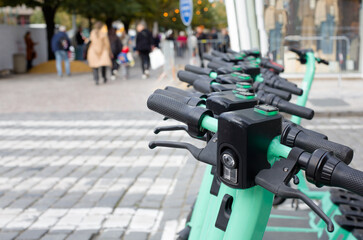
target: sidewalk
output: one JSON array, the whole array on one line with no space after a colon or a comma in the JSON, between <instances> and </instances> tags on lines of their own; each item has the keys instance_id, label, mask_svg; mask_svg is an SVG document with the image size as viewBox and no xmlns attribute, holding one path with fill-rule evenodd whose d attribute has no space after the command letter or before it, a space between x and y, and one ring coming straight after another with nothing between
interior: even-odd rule
<instances>
[{"instance_id":1,"label":"sidewalk","mask_svg":"<svg viewBox=\"0 0 363 240\"><path fill-rule=\"evenodd\" d=\"M141 79L140 67L136 66L130 70L130 80L124 80L118 79L115 81L109 81L106 85L95 86L91 74L75 74L70 77L58 78L53 74L46 74L42 75L36 74L16 75L6 78L0 78L0 88L2 93L0 96L0 113L26 112L68 112L91 111L149 111L146 107L146 101L149 95L157 88L163 88L168 85L185 88L187 85L174 78L171 73L161 78L160 79L161 70L152 71L150 79ZM363 79L351 80L343 80L339 87L338 80L316 80L313 82L307 106L315 110L315 116L363 116ZM179 70L184 68L185 60L179 60L175 73ZM301 81L293 81L301 87Z\"/></svg>"},{"instance_id":2,"label":"sidewalk","mask_svg":"<svg viewBox=\"0 0 363 240\"><path fill-rule=\"evenodd\" d=\"M353 80L349 79L343 79L340 86L336 79L332 80L314 80L311 89L308 100L307 107L314 109L315 113L315 116L363 116L363 79L357 79ZM300 86L301 86L301 81L293 81Z\"/></svg>"}]
</instances>

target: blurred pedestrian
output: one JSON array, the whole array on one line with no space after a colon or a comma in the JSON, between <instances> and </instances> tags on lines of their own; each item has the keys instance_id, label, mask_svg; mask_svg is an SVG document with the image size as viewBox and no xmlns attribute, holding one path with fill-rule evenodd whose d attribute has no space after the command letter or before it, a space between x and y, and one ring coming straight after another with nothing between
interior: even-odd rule
<instances>
[{"instance_id":1,"label":"blurred pedestrian","mask_svg":"<svg viewBox=\"0 0 363 240\"><path fill-rule=\"evenodd\" d=\"M55 55L56 61L56 65L58 76L61 77L63 76L62 63L63 60L65 64L66 75L70 76L70 63L68 57L68 52L70 45L70 40L67 35L66 32L66 27L64 26L60 26L59 29L58 33L55 34L52 38L51 43L52 49Z\"/></svg>"},{"instance_id":2,"label":"blurred pedestrian","mask_svg":"<svg viewBox=\"0 0 363 240\"><path fill-rule=\"evenodd\" d=\"M184 52L186 48L187 42L187 37L185 36L185 32L181 31L179 34L178 38L177 39L177 48L178 52L177 52L179 57L183 57L184 56Z\"/></svg>"},{"instance_id":3,"label":"blurred pedestrian","mask_svg":"<svg viewBox=\"0 0 363 240\"><path fill-rule=\"evenodd\" d=\"M75 53L76 56L75 57L76 60L83 60L83 54L85 41L85 37L83 36L82 27L79 27L75 36L75 40L76 44Z\"/></svg>"},{"instance_id":4,"label":"blurred pedestrian","mask_svg":"<svg viewBox=\"0 0 363 240\"><path fill-rule=\"evenodd\" d=\"M108 38L107 33L102 31L104 24L100 22L96 22L93 29L90 34L90 43L87 55L87 58L89 65L93 70L93 77L97 86L99 83L99 67L101 70L101 72L104 83L108 82L107 81L106 72L106 67L112 66L111 58L113 57L111 52L110 43Z\"/></svg>"},{"instance_id":5,"label":"blurred pedestrian","mask_svg":"<svg viewBox=\"0 0 363 240\"><path fill-rule=\"evenodd\" d=\"M189 51L190 56L189 63L189 64L196 65L197 65L197 54L198 40L194 33L192 32L190 32L187 39L187 44Z\"/></svg>"},{"instance_id":6,"label":"blurred pedestrian","mask_svg":"<svg viewBox=\"0 0 363 240\"><path fill-rule=\"evenodd\" d=\"M150 72L149 73L150 65L150 59L149 55L152 50L153 46L153 40L152 33L148 30L145 28L144 24L140 23L137 25L136 46L136 50L138 53L141 59L142 75L143 73L142 78L145 79L149 76Z\"/></svg>"},{"instance_id":7,"label":"blurred pedestrian","mask_svg":"<svg viewBox=\"0 0 363 240\"><path fill-rule=\"evenodd\" d=\"M165 37L166 40L174 42L175 41L174 34L173 30L171 29L169 29L166 33L166 39Z\"/></svg>"},{"instance_id":8,"label":"blurred pedestrian","mask_svg":"<svg viewBox=\"0 0 363 240\"><path fill-rule=\"evenodd\" d=\"M131 52L130 51L128 46L123 46L123 48L121 52L117 57L117 61L121 67L122 68L123 76L124 80L128 79L129 75L129 68L134 66L135 63Z\"/></svg>"},{"instance_id":9,"label":"blurred pedestrian","mask_svg":"<svg viewBox=\"0 0 363 240\"><path fill-rule=\"evenodd\" d=\"M108 38L109 38L112 55L112 59L111 57L112 62L111 75L111 80L116 80L116 77L118 73L118 70L119 66L117 62L117 57L122 50L123 46L122 45L121 39L116 35L116 30L115 28L111 28L108 33Z\"/></svg>"},{"instance_id":10,"label":"blurred pedestrian","mask_svg":"<svg viewBox=\"0 0 363 240\"><path fill-rule=\"evenodd\" d=\"M188 47L190 48L192 53L192 57L195 57L197 53L198 41L197 37L193 34L192 34L188 36Z\"/></svg>"},{"instance_id":11,"label":"blurred pedestrian","mask_svg":"<svg viewBox=\"0 0 363 240\"><path fill-rule=\"evenodd\" d=\"M198 26L196 29L196 36L198 40L198 52L200 59L201 63L201 67L204 67L203 58L203 53L207 52L206 51L206 44L202 42L207 38L207 37L202 26Z\"/></svg>"},{"instance_id":12,"label":"blurred pedestrian","mask_svg":"<svg viewBox=\"0 0 363 240\"><path fill-rule=\"evenodd\" d=\"M153 44L156 48L160 48L160 37L159 33L156 33L153 37Z\"/></svg>"},{"instance_id":13,"label":"blurred pedestrian","mask_svg":"<svg viewBox=\"0 0 363 240\"><path fill-rule=\"evenodd\" d=\"M218 36L217 30L214 28L213 27L209 35L209 39L211 40L212 44L212 48L215 50L217 50L217 46Z\"/></svg>"},{"instance_id":14,"label":"blurred pedestrian","mask_svg":"<svg viewBox=\"0 0 363 240\"><path fill-rule=\"evenodd\" d=\"M36 57L37 56L34 46L38 44L32 41L31 34L28 30L24 36L24 40L26 45L26 51L27 67L27 71L28 71L33 67L32 62Z\"/></svg>"},{"instance_id":15,"label":"blurred pedestrian","mask_svg":"<svg viewBox=\"0 0 363 240\"><path fill-rule=\"evenodd\" d=\"M226 53L228 48L230 48L230 38L228 32L229 31L225 28L224 27L221 31L222 35L222 48L221 50Z\"/></svg>"}]
</instances>

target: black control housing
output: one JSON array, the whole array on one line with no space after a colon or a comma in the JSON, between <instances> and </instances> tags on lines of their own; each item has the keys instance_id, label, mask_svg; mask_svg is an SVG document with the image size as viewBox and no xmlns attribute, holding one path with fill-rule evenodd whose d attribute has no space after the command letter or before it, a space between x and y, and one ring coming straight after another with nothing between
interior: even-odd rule
<instances>
[{"instance_id":1,"label":"black control housing","mask_svg":"<svg viewBox=\"0 0 363 240\"><path fill-rule=\"evenodd\" d=\"M206 103L207 109L208 109L212 110L215 115L219 115L224 112L232 111L237 110L251 108L257 105L257 100L256 98L250 99L244 99L239 97L232 91L222 91L224 92L219 92L211 93L208 97Z\"/></svg>"},{"instance_id":2,"label":"black control housing","mask_svg":"<svg viewBox=\"0 0 363 240\"><path fill-rule=\"evenodd\" d=\"M233 188L246 189L256 185L254 180L259 171L271 167L267 160L267 152L269 145L273 138L281 134L281 126L282 118L280 114L268 116L255 111L254 108L247 109L223 113L219 116L218 127L218 136L217 159L217 176L223 183ZM229 168L226 167L226 162L232 158L235 159L233 166Z\"/></svg>"}]
</instances>

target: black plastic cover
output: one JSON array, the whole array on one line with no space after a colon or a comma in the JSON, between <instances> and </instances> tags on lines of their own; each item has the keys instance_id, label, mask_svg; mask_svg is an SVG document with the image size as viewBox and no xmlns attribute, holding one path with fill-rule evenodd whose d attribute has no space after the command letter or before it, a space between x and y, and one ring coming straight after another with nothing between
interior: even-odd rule
<instances>
[{"instance_id":1,"label":"black plastic cover","mask_svg":"<svg viewBox=\"0 0 363 240\"><path fill-rule=\"evenodd\" d=\"M281 134L281 115L277 114L273 116L268 116L255 112L253 108L241 110L223 113L219 116L218 127L219 136L218 141L218 149L217 174L221 181L232 188L246 189L255 185L254 179L259 171L271 167L267 160L267 150L269 145L273 138ZM223 178L223 165L221 157L222 153L228 150L235 152L237 164L237 183L233 183Z\"/></svg>"},{"instance_id":2,"label":"black plastic cover","mask_svg":"<svg viewBox=\"0 0 363 240\"><path fill-rule=\"evenodd\" d=\"M207 108L211 110L215 115L219 115L224 112L232 111L236 110L240 110L254 107L257 103L257 99L243 99L236 97L236 95L232 92L234 91L224 91L222 92L216 93L212 93L207 99L206 104Z\"/></svg>"}]
</instances>

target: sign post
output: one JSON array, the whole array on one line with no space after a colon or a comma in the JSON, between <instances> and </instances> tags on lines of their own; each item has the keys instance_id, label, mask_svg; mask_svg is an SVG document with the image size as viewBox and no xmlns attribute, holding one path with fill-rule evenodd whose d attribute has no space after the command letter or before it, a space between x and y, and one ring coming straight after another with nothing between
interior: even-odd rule
<instances>
[{"instance_id":1,"label":"sign post","mask_svg":"<svg viewBox=\"0 0 363 240\"><path fill-rule=\"evenodd\" d=\"M192 20L193 14L193 0L180 0L180 13L181 19L184 25L186 26L190 26Z\"/></svg>"}]
</instances>

